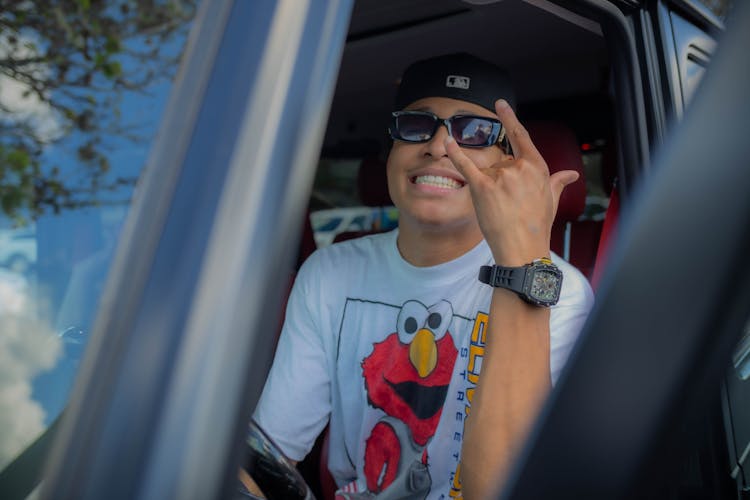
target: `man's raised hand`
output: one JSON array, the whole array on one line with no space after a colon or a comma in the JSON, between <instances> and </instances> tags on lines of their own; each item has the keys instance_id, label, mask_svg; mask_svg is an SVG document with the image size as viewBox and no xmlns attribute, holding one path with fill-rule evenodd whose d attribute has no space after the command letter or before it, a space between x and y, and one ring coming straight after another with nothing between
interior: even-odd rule
<instances>
[{"instance_id":1,"label":"man's raised hand","mask_svg":"<svg viewBox=\"0 0 750 500\"><path fill-rule=\"evenodd\" d=\"M505 130L515 156L506 155L503 159L487 168L478 168L449 135L446 139L445 145L448 156L468 184L481 230L492 251L497 264L507 266L519 266L549 255L550 232L561 194L564 188L578 179L579 175L576 171L566 170L550 175L547 165L507 102L499 99L495 104L495 110Z\"/></svg>"}]
</instances>

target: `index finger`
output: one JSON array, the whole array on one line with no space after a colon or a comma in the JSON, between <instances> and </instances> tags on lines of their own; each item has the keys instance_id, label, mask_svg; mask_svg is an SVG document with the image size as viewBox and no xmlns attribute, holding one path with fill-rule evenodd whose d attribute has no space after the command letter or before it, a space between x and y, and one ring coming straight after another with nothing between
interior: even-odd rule
<instances>
[{"instance_id":1,"label":"index finger","mask_svg":"<svg viewBox=\"0 0 750 500\"><path fill-rule=\"evenodd\" d=\"M482 175L478 168L469 157L465 155L452 136L448 135L444 141L447 155L458 171L464 178L470 187L480 175Z\"/></svg>"},{"instance_id":2,"label":"index finger","mask_svg":"<svg viewBox=\"0 0 750 500\"><path fill-rule=\"evenodd\" d=\"M524 158L544 160L541 155L534 145L527 131L517 118L509 104L505 100L501 99L495 102L495 110L505 130L507 136L512 148L514 156L517 158L526 157Z\"/></svg>"}]
</instances>

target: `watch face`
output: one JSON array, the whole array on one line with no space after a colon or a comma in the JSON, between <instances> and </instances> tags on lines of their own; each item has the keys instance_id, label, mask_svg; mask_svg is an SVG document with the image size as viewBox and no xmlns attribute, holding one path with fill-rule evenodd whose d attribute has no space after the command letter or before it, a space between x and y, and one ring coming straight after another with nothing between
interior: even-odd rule
<instances>
[{"instance_id":1,"label":"watch face","mask_svg":"<svg viewBox=\"0 0 750 500\"><path fill-rule=\"evenodd\" d=\"M533 299L546 303L555 303L559 297L560 282L561 281L559 272L541 269L535 271L532 281L529 294Z\"/></svg>"}]
</instances>

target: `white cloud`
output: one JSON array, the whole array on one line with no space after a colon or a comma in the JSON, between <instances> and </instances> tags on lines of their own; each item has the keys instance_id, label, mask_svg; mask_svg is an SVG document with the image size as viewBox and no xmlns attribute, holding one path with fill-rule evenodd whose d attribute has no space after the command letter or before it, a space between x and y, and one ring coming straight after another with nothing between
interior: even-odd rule
<instances>
[{"instance_id":1,"label":"white cloud","mask_svg":"<svg viewBox=\"0 0 750 500\"><path fill-rule=\"evenodd\" d=\"M58 137L62 131L60 121L54 109L34 92L29 85L4 74L0 74L0 106L8 111L0 110L0 118L17 122L24 122L30 124L37 136L44 141L51 141ZM0 58L4 59L10 56L19 61L37 55L32 38L22 35L17 35L18 42L14 45L9 44L7 35L0 35ZM48 77L49 69L45 64L36 64L26 69L37 78L42 79Z\"/></svg>"},{"instance_id":2,"label":"white cloud","mask_svg":"<svg viewBox=\"0 0 750 500\"><path fill-rule=\"evenodd\" d=\"M25 294L25 290L27 286L26 281L22 275L14 273L4 270L0 270L0 317L9 314L17 315L27 307L27 299Z\"/></svg>"},{"instance_id":3,"label":"white cloud","mask_svg":"<svg viewBox=\"0 0 750 500\"><path fill-rule=\"evenodd\" d=\"M24 285L8 273L0 273L0 471L25 448L38 437L45 428L45 412L41 405L32 399L32 381L36 375L53 367L62 351L61 340L53 331L49 324L36 318Z\"/></svg>"}]
</instances>

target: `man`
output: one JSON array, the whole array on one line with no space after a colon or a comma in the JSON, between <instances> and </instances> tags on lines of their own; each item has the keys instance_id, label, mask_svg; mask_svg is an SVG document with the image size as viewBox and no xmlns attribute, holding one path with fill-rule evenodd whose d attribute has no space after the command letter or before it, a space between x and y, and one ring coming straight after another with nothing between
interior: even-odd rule
<instances>
[{"instance_id":1,"label":"man","mask_svg":"<svg viewBox=\"0 0 750 500\"><path fill-rule=\"evenodd\" d=\"M414 498L484 497L497 487L558 373L594 300L589 285L577 270L549 252L550 232L561 191L578 176L570 170L552 175L508 103L514 98L505 72L468 54L454 54L418 62L407 69L400 84L390 133L394 140L387 162L388 190L400 214L398 230L342 243L316 252L302 267L292 292L275 361L254 417L293 461L303 459L319 433L330 422L329 466L343 497ZM531 288L521 289L522 276L529 276Z\"/></svg>"}]
</instances>

